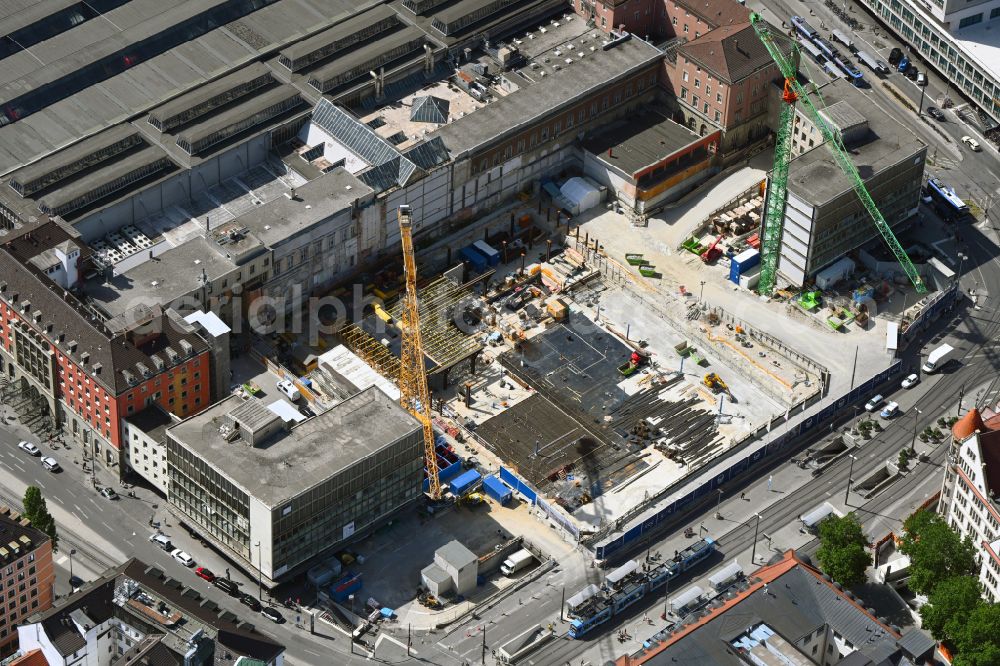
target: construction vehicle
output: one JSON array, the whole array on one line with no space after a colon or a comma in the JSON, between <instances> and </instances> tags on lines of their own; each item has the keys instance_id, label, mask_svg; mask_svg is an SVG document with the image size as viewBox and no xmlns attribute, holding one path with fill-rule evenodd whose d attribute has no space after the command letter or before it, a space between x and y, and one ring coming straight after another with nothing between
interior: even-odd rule
<instances>
[{"instance_id":1,"label":"construction vehicle","mask_svg":"<svg viewBox=\"0 0 1000 666\"><path fill-rule=\"evenodd\" d=\"M707 373L703 379L703 384L715 393L729 392L728 386L717 373Z\"/></svg>"},{"instance_id":2,"label":"construction vehicle","mask_svg":"<svg viewBox=\"0 0 1000 666\"><path fill-rule=\"evenodd\" d=\"M811 98L797 78L796 59L798 44L792 39L792 54L786 54L782 50L764 19L755 12L750 14L750 21L756 33L777 65L784 79L784 85L775 146L773 167L762 224L761 265L758 292L762 295L770 295L775 285L783 228L783 221L788 194L787 189L792 138L794 133L795 103L800 101L811 122L819 129L825 144L848 179L882 236L918 293L925 293L927 289L909 258L871 197L838 132L823 119Z\"/></svg>"},{"instance_id":3,"label":"construction vehicle","mask_svg":"<svg viewBox=\"0 0 1000 666\"><path fill-rule=\"evenodd\" d=\"M649 360L649 353L641 350L632 351L629 361L618 367L618 371L625 377L631 376L633 374L641 367L647 364Z\"/></svg>"},{"instance_id":4,"label":"construction vehicle","mask_svg":"<svg viewBox=\"0 0 1000 666\"><path fill-rule=\"evenodd\" d=\"M431 500L440 500L442 494L431 414L431 407L420 328L416 282L416 270L412 236L412 220L409 206L401 205L398 209L398 220L400 228L405 277L405 289L400 328L402 332L399 379L400 405L412 414L422 426L425 452L425 466Z\"/></svg>"},{"instance_id":5,"label":"construction vehicle","mask_svg":"<svg viewBox=\"0 0 1000 666\"><path fill-rule=\"evenodd\" d=\"M701 253L700 257L703 263L707 264L711 264L722 255L722 250L717 247L724 236L724 234L720 234L709 247L705 251Z\"/></svg>"}]
</instances>

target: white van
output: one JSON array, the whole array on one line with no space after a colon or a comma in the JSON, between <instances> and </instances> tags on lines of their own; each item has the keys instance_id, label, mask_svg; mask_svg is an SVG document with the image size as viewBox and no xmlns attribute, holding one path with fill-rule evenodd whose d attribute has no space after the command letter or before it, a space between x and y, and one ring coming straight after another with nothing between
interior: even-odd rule
<instances>
[{"instance_id":1,"label":"white van","mask_svg":"<svg viewBox=\"0 0 1000 666\"><path fill-rule=\"evenodd\" d=\"M279 380L276 385L277 389L293 401L298 401L301 397L301 393L290 380Z\"/></svg>"}]
</instances>

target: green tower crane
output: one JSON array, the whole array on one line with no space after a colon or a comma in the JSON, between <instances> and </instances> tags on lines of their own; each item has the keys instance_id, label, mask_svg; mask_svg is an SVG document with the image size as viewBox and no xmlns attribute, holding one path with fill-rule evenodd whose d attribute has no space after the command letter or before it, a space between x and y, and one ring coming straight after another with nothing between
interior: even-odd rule
<instances>
[{"instance_id":1,"label":"green tower crane","mask_svg":"<svg viewBox=\"0 0 1000 666\"><path fill-rule=\"evenodd\" d=\"M876 205L842 142L841 136L823 119L809 95L797 79L797 69L793 60L782 51L766 23L758 13L752 13L750 19L756 33L778 66L784 79L784 86L775 146L773 167L762 226L761 255L761 269L757 292L768 296L774 288L781 242L785 206L787 201L787 183L793 133L795 103L800 100L810 119L818 129L838 164L851 181L853 189L869 213L882 236L919 294L928 291L909 258ZM793 41L793 53L798 47Z\"/></svg>"}]
</instances>

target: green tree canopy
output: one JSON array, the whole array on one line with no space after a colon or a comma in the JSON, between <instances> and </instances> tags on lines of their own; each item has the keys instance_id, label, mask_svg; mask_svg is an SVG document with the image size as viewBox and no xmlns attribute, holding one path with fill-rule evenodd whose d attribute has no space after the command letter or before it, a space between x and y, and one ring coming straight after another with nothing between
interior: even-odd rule
<instances>
[{"instance_id":1,"label":"green tree canopy","mask_svg":"<svg viewBox=\"0 0 1000 666\"><path fill-rule=\"evenodd\" d=\"M58 551L58 535L55 520L48 511L47 504L38 487L30 486L26 489L23 500L24 516L28 518L34 527L44 532L51 538L53 551Z\"/></svg>"},{"instance_id":2,"label":"green tree canopy","mask_svg":"<svg viewBox=\"0 0 1000 666\"><path fill-rule=\"evenodd\" d=\"M817 552L817 557L823 571L836 581L848 587L864 582L866 569L870 563L870 556L866 550L868 541L858 520L853 512L843 517L831 516L821 522L819 526L820 547Z\"/></svg>"},{"instance_id":3,"label":"green tree canopy","mask_svg":"<svg viewBox=\"0 0 1000 666\"><path fill-rule=\"evenodd\" d=\"M963 539L951 529L940 515L931 511L923 510L910 516L904 523L904 533L900 550L911 559L909 586L916 593L930 596L937 584L952 577L973 574L977 571L974 546L969 538Z\"/></svg>"},{"instance_id":4,"label":"green tree canopy","mask_svg":"<svg viewBox=\"0 0 1000 666\"><path fill-rule=\"evenodd\" d=\"M35 486L29 486L26 490L24 495L23 502L24 516L34 523L37 517L41 512L48 513L45 501L39 488Z\"/></svg>"},{"instance_id":5,"label":"green tree canopy","mask_svg":"<svg viewBox=\"0 0 1000 666\"><path fill-rule=\"evenodd\" d=\"M957 576L939 582L928 599L928 603L920 608L922 627L930 632L935 639L954 642L963 630L968 618L982 602L982 590L976 577L970 576Z\"/></svg>"},{"instance_id":6,"label":"green tree canopy","mask_svg":"<svg viewBox=\"0 0 1000 666\"><path fill-rule=\"evenodd\" d=\"M980 603L969 615L964 623L957 627L958 632L953 641L957 651L954 666L994 666L1000 663L1000 605L996 604Z\"/></svg>"}]
</instances>

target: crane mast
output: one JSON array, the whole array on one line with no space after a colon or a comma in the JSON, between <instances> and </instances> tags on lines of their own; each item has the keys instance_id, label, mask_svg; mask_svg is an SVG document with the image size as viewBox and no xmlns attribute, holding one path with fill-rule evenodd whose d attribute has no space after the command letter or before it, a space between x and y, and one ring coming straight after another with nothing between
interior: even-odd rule
<instances>
[{"instance_id":1,"label":"crane mast","mask_svg":"<svg viewBox=\"0 0 1000 666\"><path fill-rule=\"evenodd\" d=\"M775 284L787 193L788 168L791 157L791 141L794 130L794 104L800 100L809 118L819 130L834 158L851 183L852 187L873 220L880 233L918 293L925 293L927 289L914 266L870 195L840 136L822 117L807 92L797 79L797 69L793 61L779 47L767 25L759 14L752 13L750 19L752 26L784 77L783 105L780 114L772 173L762 227L762 255L758 293L769 296Z\"/></svg>"},{"instance_id":2,"label":"crane mast","mask_svg":"<svg viewBox=\"0 0 1000 666\"><path fill-rule=\"evenodd\" d=\"M423 431L425 464L429 485L429 495L436 500L441 498L441 490L431 415L431 407L419 321L418 301L416 282L416 269L412 237L412 222L409 206L401 205L397 214L400 228L405 278L405 291L402 312L401 358L399 380L400 404L420 422Z\"/></svg>"}]
</instances>

